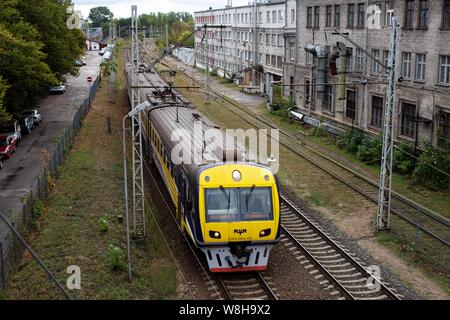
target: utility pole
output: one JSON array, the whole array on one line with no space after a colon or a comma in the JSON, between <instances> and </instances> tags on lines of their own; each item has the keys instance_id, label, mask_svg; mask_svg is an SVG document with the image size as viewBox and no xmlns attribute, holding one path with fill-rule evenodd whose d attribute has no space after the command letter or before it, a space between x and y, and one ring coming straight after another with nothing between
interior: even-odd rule
<instances>
[{"instance_id":1,"label":"utility pole","mask_svg":"<svg viewBox=\"0 0 450 320\"><path fill-rule=\"evenodd\" d=\"M253 34L254 32L253 39L253 51L254 49L253 56L253 64L254 66L252 72L252 86L255 87L256 85L256 68L255 68L258 63L258 43L257 22L257 17L258 11L257 4L257 0L254 0L253 17L254 17L253 24Z\"/></svg>"},{"instance_id":2,"label":"utility pole","mask_svg":"<svg viewBox=\"0 0 450 320\"><path fill-rule=\"evenodd\" d=\"M392 173L393 151L394 144L393 140L394 134L393 117L395 113L396 97L395 82L396 72L395 74L396 62L397 40L398 17L392 17L391 30L391 41L389 59L389 83L387 93L387 98L385 110L383 137L383 145L379 187L378 208L376 224L377 230L389 230L391 227L391 203L392 181Z\"/></svg>"},{"instance_id":3,"label":"utility pole","mask_svg":"<svg viewBox=\"0 0 450 320\"><path fill-rule=\"evenodd\" d=\"M210 84L209 65L209 40L208 29L206 25L205 27L205 47L206 55L205 53L206 58L206 62L205 64L206 68L205 73L206 71L206 83L207 91L206 104L209 104L210 102Z\"/></svg>"},{"instance_id":4,"label":"utility pole","mask_svg":"<svg viewBox=\"0 0 450 320\"><path fill-rule=\"evenodd\" d=\"M166 22L165 28L165 32L166 46L166 50L169 50L169 31L168 22Z\"/></svg>"},{"instance_id":5,"label":"utility pole","mask_svg":"<svg viewBox=\"0 0 450 320\"><path fill-rule=\"evenodd\" d=\"M145 235L145 211L143 171L142 145L141 124L141 112L133 114L132 118L132 137L133 155L132 159L133 177L133 194L134 236L136 238L143 238ZM132 108L135 109L140 103L140 93L138 88L139 84L139 49L138 26L137 6L133 4L132 9L132 66Z\"/></svg>"}]
</instances>

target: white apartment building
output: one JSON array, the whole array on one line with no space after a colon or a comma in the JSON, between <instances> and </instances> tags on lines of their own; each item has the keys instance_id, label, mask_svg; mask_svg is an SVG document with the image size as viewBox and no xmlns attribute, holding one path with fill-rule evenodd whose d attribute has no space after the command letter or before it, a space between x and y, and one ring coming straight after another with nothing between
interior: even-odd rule
<instances>
[{"instance_id":1,"label":"white apartment building","mask_svg":"<svg viewBox=\"0 0 450 320\"><path fill-rule=\"evenodd\" d=\"M295 37L296 17L296 0L270 0L257 2L256 13L254 3L244 6L233 7L229 5L224 8L207 10L194 13L196 27L205 27L195 39L196 59L196 66L205 69L207 60L210 71L214 71L220 76L229 78L242 85L247 91L264 93L271 97L271 82L282 81L283 71L287 56L285 51L288 34ZM255 25L254 21L256 15L256 40L254 36Z\"/></svg>"}]
</instances>

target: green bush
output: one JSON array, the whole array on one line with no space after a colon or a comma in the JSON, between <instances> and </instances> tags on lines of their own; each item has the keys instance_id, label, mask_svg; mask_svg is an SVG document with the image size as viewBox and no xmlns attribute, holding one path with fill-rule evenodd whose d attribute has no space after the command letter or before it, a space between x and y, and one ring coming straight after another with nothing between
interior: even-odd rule
<instances>
[{"instance_id":1,"label":"green bush","mask_svg":"<svg viewBox=\"0 0 450 320\"><path fill-rule=\"evenodd\" d=\"M364 138L364 134L360 131L358 130L354 130L352 131L347 131L341 136L336 140L336 145L340 148L344 149L352 153L357 153L359 147L361 143Z\"/></svg>"},{"instance_id":2,"label":"green bush","mask_svg":"<svg viewBox=\"0 0 450 320\"><path fill-rule=\"evenodd\" d=\"M125 253L123 249L115 245L111 244L109 244L107 248L107 258L109 265L112 269L113 270L125 270L126 266L126 262Z\"/></svg>"},{"instance_id":3,"label":"green bush","mask_svg":"<svg viewBox=\"0 0 450 320\"><path fill-rule=\"evenodd\" d=\"M281 88L282 87L278 85L274 85L273 88L272 108L274 110L279 110L283 105L283 98Z\"/></svg>"},{"instance_id":4,"label":"green bush","mask_svg":"<svg viewBox=\"0 0 450 320\"><path fill-rule=\"evenodd\" d=\"M377 139L372 139L368 137L364 137L358 147L357 155L358 159L371 165L377 164L381 162L382 152L382 142Z\"/></svg>"},{"instance_id":5,"label":"green bush","mask_svg":"<svg viewBox=\"0 0 450 320\"><path fill-rule=\"evenodd\" d=\"M409 156L414 154L414 147L410 145L406 144L401 144L399 147L394 149L393 169L395 173L404 174L410 174L414 171L415 165L414 157Z\"/></svg>"},{"instance_id":6,"label":"green bush","mask_svg":"<svg viewBox=\"0 0 450 320\"><path fill-rule=\"evenodd\" d=\"M413 172L413 181L432 190L440 190L449 188L450 179L449 176L434 168L433 167L439 168L441 170L448 173L450 172L450 149L437 149L428 144L420 156L416 167Z\"/></svg>"}]
</instances>

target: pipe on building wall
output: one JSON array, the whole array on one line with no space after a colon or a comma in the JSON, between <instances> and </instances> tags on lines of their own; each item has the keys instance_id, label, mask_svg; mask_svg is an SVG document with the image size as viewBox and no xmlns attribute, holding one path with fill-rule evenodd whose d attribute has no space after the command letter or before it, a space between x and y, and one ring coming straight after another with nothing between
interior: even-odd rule
<instances>
[{"instance_id":1,"label":"pipe on building wall","mask_svg":"<svg viewBox=\"0 0 450 320\"><path fill-rule=\"evenodd\" d=\"M304 48L306 52L310 52L317 58L316 77L316 87L317 97L319 100L323 100L326 92L327 87L326 84L328 67L327 69L328 59L328 53L325 47L321 45L317 45L307 44Z\"/></svg>"}]
</instances>

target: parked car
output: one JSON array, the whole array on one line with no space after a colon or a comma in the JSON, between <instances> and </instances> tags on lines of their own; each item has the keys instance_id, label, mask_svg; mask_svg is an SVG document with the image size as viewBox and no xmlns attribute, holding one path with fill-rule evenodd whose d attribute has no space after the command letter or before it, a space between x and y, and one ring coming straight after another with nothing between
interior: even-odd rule
<instances>
[{"instance_id":1,"label":"parked car","mask_svg":"<svg viewBox=\"0 0 450 320\"><path fill-rule=\"evenodd\" d=\"M30 134L31 132L34 128L34 124L33 117L31 116L20 116L16 118L18 119L21 129L21 133L24 134Z\"/></svg>"},{"instance_id":2,"label":"parked car","mask_svg":"<svg viewBox=\"0 0 450 320\"><path fill-rule=\"evenodd\" d=\"M66 90L66 89L65 85L61 84L57 86L55 86L50 88L50 94L64 94Z\"/></svg>"},{"instance_id":3,"label":"parked car","mask_svg":"<svg viewBox=\"0 0 450 320\"><path fill-rule=\"evenodd\" d=\"M0 135L9 137L11 136L15 138L17 142L16 141L17 145L18 145L22 138L20 125L18 121L11 121L13 122L0 124Z\"/></svg>"},{"instance_id":4,"label":"parked car","mask_svg":"<svg viewBox=\"0 0 450 320\"><path fill-rule=\"evenodd\" d=\"M86 58L85 57L81 57L81 58L75 61L75 65L79 67L85 66L87 65L86 60Z\"/></svg>"},{"instance_id":5,"label":"parked car","mask_svg":"<svg viewBox=\"0 0 450 320\"><path fill-rule=\"evenodd\" d=\"M15 137L3 135L1 136L0 137L0 158L3 160L9 159L11 156L16 150L17 145L17 141Z\"/></svg>"},{"instance_id":6,"label":"parked car","mask_svg":"<svg viewBox=\"0 0 450 320\"><path fill-rule=\"evenodd\" d=\"M39 124L42 122L42 115L40 111L37 108L35 109L26 110L22 112L22 116L31 116L33 119L34 125L38 125Z\"/></svg>"}]
</instances>

